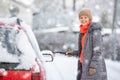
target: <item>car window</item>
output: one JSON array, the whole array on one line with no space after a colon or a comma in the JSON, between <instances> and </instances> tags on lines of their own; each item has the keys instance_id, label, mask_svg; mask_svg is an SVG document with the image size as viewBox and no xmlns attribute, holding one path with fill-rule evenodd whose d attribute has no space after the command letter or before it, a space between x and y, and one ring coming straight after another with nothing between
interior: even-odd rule
<instances>
[{"instance_id":1,"label":"car window","mask_svg":"<svg viewBox=\"0 0 120 80\"><path fill-rule=\"evenodd\" d=\"M24 69L29 70L32 66L36 65L35 58L36 60L36 56L34 50L31 45L26 35L22 29L21 27L20 29L18 25L16 25L12 26L8 24L3 24L5 25L0 25L0 68L11 69Z\"/></svg>"}]
</instances>

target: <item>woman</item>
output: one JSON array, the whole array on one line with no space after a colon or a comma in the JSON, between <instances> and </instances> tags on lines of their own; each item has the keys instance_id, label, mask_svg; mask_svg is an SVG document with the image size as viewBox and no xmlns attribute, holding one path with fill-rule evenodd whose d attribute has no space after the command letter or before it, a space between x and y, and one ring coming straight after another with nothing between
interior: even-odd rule
<instances>
[{"instance_id":1,"label":"woman","mask_svg":"<svg viewBox=\"0 0 120 80\"><path fill-rule=\"evenodd\" d=\"M103 51L102 53L102 41L101 28L102 28L101 24L92 22L92 15L90 10L86 8L84 8L80 10L79 15L79 19L81 24L80 26L80 30L79 41L78 46L79 44L79 49L76 53L76 51L70 51L66 52L66 54L71 55L71 54L76 55L74 54L79 53L78 68L77 80L107 80L107 76L105 63L103 58L102 55Z\"/></svg>"}]
</instances>

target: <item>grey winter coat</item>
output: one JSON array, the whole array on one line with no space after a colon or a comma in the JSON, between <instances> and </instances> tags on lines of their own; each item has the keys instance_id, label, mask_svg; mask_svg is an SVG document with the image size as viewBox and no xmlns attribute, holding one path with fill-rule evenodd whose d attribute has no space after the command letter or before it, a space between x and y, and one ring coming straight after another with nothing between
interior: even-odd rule
<instances>
[{"instance_id":1,"label":"grey winter coat","mask_svg":"<svg viewBox=\"0 0 120 80\"><path fill-rule=\"evenodd\" d=\"M83 61L82 64L82 73L81 80L107 80L107 74L106 69L105 62L102 56L103 51L101 50L103 50L102 47L102 38L101 31L102 27L101 24L97 23L91 23L91 24L87 32L87 33L84 45ZM90 75L88 71L90 67L94 68L96 69L96 73L92 75ZM81 39L81 34L79 37L79 54L81 50L81 43L80 45Z\"/></svg>"}]
</instances>

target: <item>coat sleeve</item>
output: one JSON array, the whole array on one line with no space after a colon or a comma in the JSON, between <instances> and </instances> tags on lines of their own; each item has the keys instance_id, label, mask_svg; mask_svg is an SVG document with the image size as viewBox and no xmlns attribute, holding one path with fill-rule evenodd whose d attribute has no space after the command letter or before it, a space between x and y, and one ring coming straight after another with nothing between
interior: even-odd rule
<instances>
[{"instance_id":1,"label":"coat sleeve","mask_svg":"<svg viewBox=\"0 0 120 80\"><path fill-rule=\"evenodd\" d=\"M102 30L98 29L93 31L92 44L92 54L90 63L90 67L97 68L98 64L102 58L102 38L101 31Z\"/></svg>"},{"instance_id":2,"label":"coat sleeve","mask_svg":"<svg viewBox=\"0 0 120 80\"><path fill-rule=\"evenodd\" d=\"M79 57L81 50L82 46L81 48L81 42L82 34L79 34L78 43L78 50L74 50L73 52L74 56L75 56Z\"/></svg>"}]
</instances>

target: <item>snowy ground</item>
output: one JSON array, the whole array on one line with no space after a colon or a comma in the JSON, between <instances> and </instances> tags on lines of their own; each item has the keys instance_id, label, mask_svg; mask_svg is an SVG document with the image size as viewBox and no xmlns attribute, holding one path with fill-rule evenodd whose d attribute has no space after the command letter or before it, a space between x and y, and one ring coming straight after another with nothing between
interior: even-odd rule
<instances>
[{"instance_id":1,"label":"snowy ground","mask_svg":"<svg viewBox=\"0 0 120 80\"><path fill-rule=\"evenodd\" d=\"M76 72L77 68L77 58L73 57L68 57L60 54L56 54L56 56L54 58L54 62L48 63L46 63L47 75L47 80L76 80L76 76L77 70ZM114 62L110 60L106 60L107 71L108 75L108 80L120 80L119 78L120 76L120 62L118 63L119 62Z\"/></svg>"},{"instance_id":2,"label":"snowy ground","mask_svg":"<svg viewBox=\"0 0 120 80\"><path fill-rule=\"evenodd\" d=\"M108 80L120 80L120 62L110 61L112 60L106 60L107 71L108 75Z\"/></svg>"}]
</instances>

